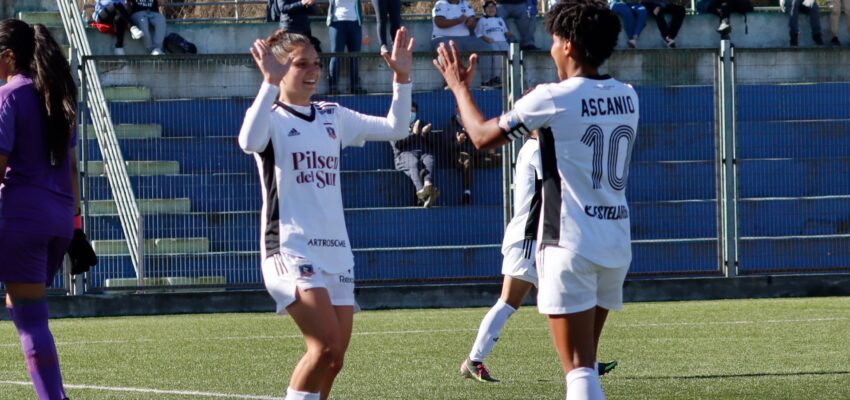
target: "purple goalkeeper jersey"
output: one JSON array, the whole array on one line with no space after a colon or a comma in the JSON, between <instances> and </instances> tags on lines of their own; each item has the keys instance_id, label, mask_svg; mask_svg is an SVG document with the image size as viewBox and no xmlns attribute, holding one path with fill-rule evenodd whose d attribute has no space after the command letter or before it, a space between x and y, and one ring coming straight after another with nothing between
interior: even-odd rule
<instances>
[{"instance_id":1,"label":"purple goalkeeper jersey","mask_svg":"<svg viewBox=\"0 0 850 400\"><path fill-rule=\"evenodd\" d=\"M0 87L0 154L8 157L3 182L0 186L0 231L23 231L72 238L73 230L74 200L71 185L70 159L67 155L55 166L50 166L45 116L32 79L24 75L15 75L4 85ZM73 148L76 143L76 134L74 129L68 148Z\"/></svg>"}]
</instances>

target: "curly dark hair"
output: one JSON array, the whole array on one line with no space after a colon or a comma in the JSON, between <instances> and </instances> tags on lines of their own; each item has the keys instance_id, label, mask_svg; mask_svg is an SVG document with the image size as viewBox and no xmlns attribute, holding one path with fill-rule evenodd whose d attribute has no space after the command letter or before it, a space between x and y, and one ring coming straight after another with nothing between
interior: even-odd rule
<instances>
[{"instance_id":1,"label":"curly dark hair","mask_svg":"<svg viewBox=\"0 0 850 400\"><path fill-rule=\"evenodd\" d=\"M621 24L619 19L604 2L597 0L562 0L547 13L545 23L547 31L552 35L556 35L570 42L575 50L575 57L580 63L597 68L602 65L612 53L616 45L621 29Z\"/></svg>"}]
</instances>

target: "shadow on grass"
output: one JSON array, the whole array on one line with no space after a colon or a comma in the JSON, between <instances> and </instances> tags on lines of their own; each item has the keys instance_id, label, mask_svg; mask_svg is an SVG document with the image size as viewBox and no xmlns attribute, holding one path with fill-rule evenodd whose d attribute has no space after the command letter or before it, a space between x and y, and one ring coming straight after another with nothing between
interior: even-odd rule
<instances>
[{"instance_id":1,"label":"shadow on grass","mask_svg":"<svg viewBox=\"0 0 850 400\"><path fill-rule=\"evenodd\" d=\"M737 378L772 377L814 376L839 375L850 375L850 371L811 371L807 372L773 372L729 374L698 375L678 376L650 376L638 377L634 376L626 377L618 377L618 379L627 380L663 380L682 379L693 380L714 379Z\"/></svg>"}]
</instances>

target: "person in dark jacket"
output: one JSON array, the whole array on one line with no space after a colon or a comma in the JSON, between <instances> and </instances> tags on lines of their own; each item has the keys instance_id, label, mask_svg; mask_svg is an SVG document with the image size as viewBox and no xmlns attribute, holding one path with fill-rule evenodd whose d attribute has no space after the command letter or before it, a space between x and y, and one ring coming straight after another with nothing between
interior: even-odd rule
<instances>
[{"instance_id":1,"label":"person in dark jacket","mask_svg":"<svg viewBox=\"0 0 850 400\"><path fill-rule=\"evenodd\" d=\"M685 8L681 5L672 3L666 0L643 0L642 3L650 15L655 19L659 32L667 47L672 48L676 48L675 40L684 20L686 12ZM671 15L671 20L668 26L667 22L667 15Z\"/></svg>"},{"instance_id":2,"label":"person in dark jacket","mask_svg":"<svg viewBox=\"0 0 850 400\"><path fill-rule=\"evenodd\" d=\"M317 8L314 0L268 0L267 7L267 14L266 18L267 22L279 22L279 27L289 32L303 34L309 38L317 52L321 52L321 42L316 38L312 34L309 16L317 13Z\"/></svg>"},{"instance_id":3,"label":"person in dark jacket","mask_svg":"<svg viewBox=\"0 0 850 400\"><path fill-rule=\"evenodd\" d=\"M428 208L434 204L440 192L433 183L433 173L435 164L433 139L431 135L431 125L424 122L418 114L418 106L414 101L411 108L410 129L410 135L403 139L390 142L394 155L395 168L409 177L415 187L418 204Z\"/></svg>"}]
</instances>

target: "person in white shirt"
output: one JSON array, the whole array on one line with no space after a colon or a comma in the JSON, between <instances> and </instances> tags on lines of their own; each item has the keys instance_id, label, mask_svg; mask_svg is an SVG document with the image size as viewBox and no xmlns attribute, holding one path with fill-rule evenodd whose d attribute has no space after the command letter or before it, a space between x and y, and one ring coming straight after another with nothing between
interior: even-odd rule
<instances>
[{"instance_id":1,"label":"person in white shirt","mask_svg":"<svg viewBox=\"0 0 850 400\"><path fill-rule=\"evenodd\" d=\"M492 0L487 0L483 6L484 16L476 22L475 35L495 48L493 49L502 52L506 55L509 49L508 38L513 39L513 36L503 18L497 15L497 6L496 2ZM482 86L497 88L501 86L502 82L501 77L501 66L504 61L504 57L497 57L492 56L481 58L482 72L484 82Z\"/></svg>"},{"instance_id":2,"label":"person in white shirt","mask_svg":"<svg viewBox=\"0 0 850 400\"><path fill-rule=\"evenodd\" d=\"M431 43L433 49L436 50L442 42L448 45L450 40L455 42L458 49L465 52L497 50L488 43L474 36L470 35L470 28L474 26L475 20L475 12L471 5L464 0L437 0L432 10L433 25Z\"/></svg>"},{"instance_id":3,"label":"person in white shirt","mask_svg":"<svg viewBox=\"0 0 850 400\"><path fill-rule=\"evenodd\" d=\"M553 340L566 375L567 399L604 399L598 373L594 367L599 340L609 311L622 309L622 287L631 259L629 212L625 194L632 148L636 137L639 109L637 95L632 87L606 75L599 76L599 68L614 51L621 28L619 19L605 4L594 0L566 0L555 6L547 15L546 27L552 37L550 53L561 82L540 85L517 102L513 109L498 118L486 120L476 106L469 88L477 56L470 56L468 68L458 57L457 49L441 46L435 64L455 96L473 144L482 149L499 146L532 130L540 129L539 145L543 180L543 202L537 238L539 246L536 262L539 284L537 304L540 312L547 315Z\"/></svg>"},{"instance_id":4,"label":"person in white shirt","mask_svg":"<svg viewBox=\"0 0 850 400\"><path fill-rule=\"evenodd\" d=\"M411 103L411 75L413 40L404 27L397 32L391 53L381 54L394 74L392 103L386 118L364 115L332 103L310 101L319 83L322 63L309 38L303 35L279 30L266 40L257 40L250 51L263 76L259 94L247 112L237 141L245 153L253 154L257 162L264 200L261 212L261 238L260 245L264 283L277 305L277 313L291 315L304 336L307 350L293 371L285 400L310 400L327 399L335 378L341 369L351 334L355 308L354 289L354 261L344 219L340 181L340 151L346 146L361 146L367 141L387 141L401 139L407 135Z\"/></svg>"},{"instance_id":5,"label":"person in white shirt","mask_svg":"<svg viewBox=\"0 0 850 400\"><path fill-rule=\"evenodd\" d=\"M341 53L346 51L354 53L360 52L363 40L362 25L362 12L360 0L330 0L326 21L330 45L330 52L335 53ZM349 63L349 84L351 94L361 95L367 93L361 84L359 73L359 59L355 56L345 58ZM339 57L331 57L329 65L328 94L335 95L340 93L339 86L340 64Z\"/></svg>"}]
</instances>

